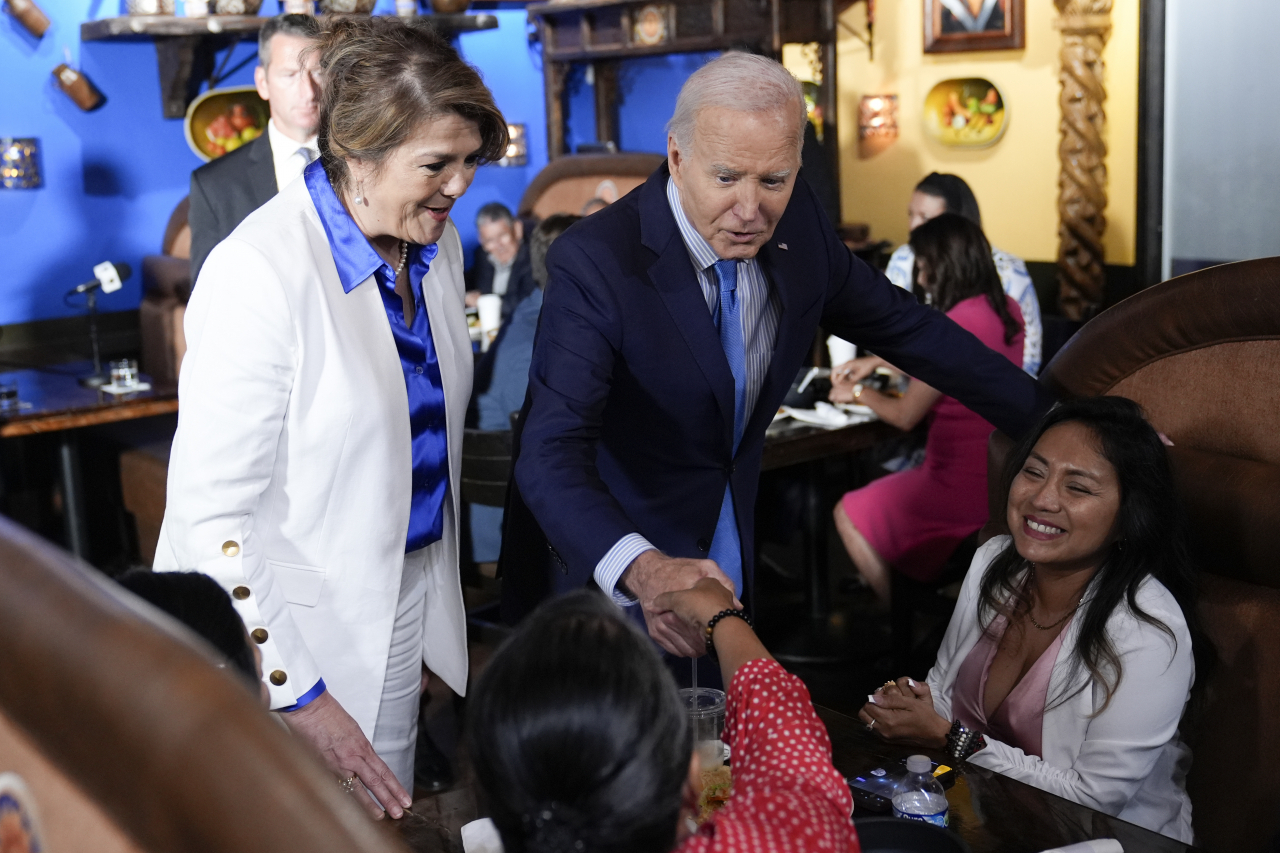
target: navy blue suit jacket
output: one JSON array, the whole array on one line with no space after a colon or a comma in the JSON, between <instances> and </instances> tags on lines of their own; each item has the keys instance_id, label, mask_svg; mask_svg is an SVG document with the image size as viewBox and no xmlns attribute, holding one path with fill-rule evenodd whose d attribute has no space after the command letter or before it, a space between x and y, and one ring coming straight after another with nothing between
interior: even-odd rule
<instances>
[{"instance_id":1,"label":"navy blue suit jacket","mask_svg":"<svg viewBox=\"0 0 1280 853\"><path fill-rule=\"evenodd\" d=\"M1053 402L1048 392L1013 363L855 258L838 238L811 188L800 178L772 237L757 258L781 300L782 312L769 371L736 455L731 452L735 385L708 307L667 201L665 164L634 192L569 229L548 251L549 275L516 447L501 561L505 618L518 619L546 595L590 584L596 564L621 537L637 531L669 556L706 558L726 484L731 481L743 551L746 596L752 595L754 509L765 430L811 349L818 326L866 348L963 403L1012 436L1024 433Z\"/></svg>"}]
</instances>

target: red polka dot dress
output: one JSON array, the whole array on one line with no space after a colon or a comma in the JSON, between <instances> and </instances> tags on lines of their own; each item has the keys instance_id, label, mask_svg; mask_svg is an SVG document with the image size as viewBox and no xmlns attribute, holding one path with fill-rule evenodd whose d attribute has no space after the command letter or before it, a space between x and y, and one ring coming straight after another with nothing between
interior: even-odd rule
<instances>
[{"instance_id":1,"label":"red polka dot dress","mask_svg":"<svg viewBox=\"0 0 1280 853\"><path fill-rule=\"evenodd\" d=\"M830 737L813 709L807 687L773 660L759 659L739 667L729 688L724 739L731 746L732 794L727 804L676 849L680 853L779 853L823 851L861 853L851 818L853 805L849 788L832 764Z\"/></svg>"}]
</instances>

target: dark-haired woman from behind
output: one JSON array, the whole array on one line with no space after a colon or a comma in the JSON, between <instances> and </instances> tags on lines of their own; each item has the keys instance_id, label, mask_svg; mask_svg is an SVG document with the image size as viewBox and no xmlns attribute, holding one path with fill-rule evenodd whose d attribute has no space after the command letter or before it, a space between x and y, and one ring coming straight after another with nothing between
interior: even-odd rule
<instances>
[{"instance_id":1,"label":"dark-haired woman from behind","mask_svg":"<svg viewBox=\"0 0 1280 853\"><path fill-rule=\"evenodd\" d=\"M889 739L948 750L956 760L979 765L1187 843L1192 843L1191 805L1183 785L1190 757L1178 730L1195 680L1206 675L1213 652L1196 625L1194 578L1184 539L1184 524L1163 443L1135 403L1117 396L1076 400L1055 407L1013 453L1005 476L1006 522L1013 535L994 538L977 551L935 664L925 685L904 677L877 690L859 714L868 727Z\"/></svg>"},{"instance_id":2,"label":"dark-haired woman from behind","mask_svg":"<svg viewBox=\"0 0 1280 853\"><path fill-rule=\"evenodd\" d=\"M957 545L986 522L986 445L993 426L954 399L915 379L902 397L892 397L862 386L862 380L886 362L871 355L838 366L833 370L831 400L868 405L882 420L908 431L928 416L931 420L922 466L887 476L844 496L834 511L837 530L857 570L884 604L889 602L891 569L923 582L936 577ZM1023 343L1022 316L1015 301L1004 293L981 228L961 215L945 213L918 226L911 234L917 281L929 303L1014 363L1021 363Z\"/></svg>"},{"instance_id":3,"label":"dark-haired woman from behind","mask_svg":"<svg viewBox=\"0 0 1280 853\"><path fill-rule=\"evenodd\" d=\"M732 794L727 804L691 833L687 818L696 812L701 770L688 717L674 682L650 640L622 616L619 609L598 592L579 592L548 602L528 618L491 661L470 700L467 741L477 777L506 853L725 853L858 852L849 789L831 763L831 743L802 682L777 665L744 619L717 615L734 608L733 594L716 580L705 579L690 590L660 596L660 605L709 637L729 689L724 739L732 751Z\"/></svg>"}]
</instances>

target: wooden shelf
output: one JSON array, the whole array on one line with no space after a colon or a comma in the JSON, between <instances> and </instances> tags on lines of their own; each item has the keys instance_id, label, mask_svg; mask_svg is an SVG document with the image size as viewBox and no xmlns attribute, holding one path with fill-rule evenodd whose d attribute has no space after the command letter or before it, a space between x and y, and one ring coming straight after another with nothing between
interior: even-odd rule
<instances>
[{"instance_id":1,"label":"wooden shelf","mask_svg":"<svg viewBox=\"0 0 1280 853\"><path fill-rule=\"evenodd\" d=\"M152 16L122 16L86 22L81 24L81 40L89 41L158 37L182 37L256 34L267 18L256 16L214 16L195 18L156 15ZM496 29L498 25L497 16L490 14L420 15L416 20L429 23L449 33L469 32Z\"/></svg>"},{"instance_id":2,"label":"wooden shelf","mask_svg":"<svg viewBox=\"0 0 1280 853\"><path fill-rule=\"evenodd\" d=\"M122 16L86 22L81 25L81 41L130 40L153 40L156 47L161 86L163 115L167 118L183 118L187 107L198 94L202 83L208 81L215 88L220 81L215 70L214 55L217 51L235 44L246 37L254 37L267 19L259 16L214 16L195 18L157 16ZM496 29L499 21L494 14L433 14L416 17L416 21L430 24L446 35Z\"/></svg>"}]
</instances>

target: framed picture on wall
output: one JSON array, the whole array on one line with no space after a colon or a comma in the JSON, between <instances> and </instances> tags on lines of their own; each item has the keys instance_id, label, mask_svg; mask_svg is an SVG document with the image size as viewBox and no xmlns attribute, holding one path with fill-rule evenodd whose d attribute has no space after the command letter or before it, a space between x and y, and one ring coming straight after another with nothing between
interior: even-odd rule
<instances>
[{"instance_id":1,"label":"framed picture on wall","mask_svg":"<svg viewBox=\"0 0 1280 853\"><path fill-rule=\"evenodd\" d=\"M1024 0L924 0L924 53L935 53L1015 49L1023 49L1025 42Z\"/></svg>"}]
</instances>

